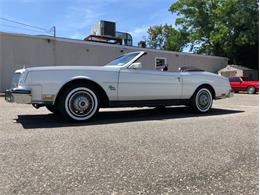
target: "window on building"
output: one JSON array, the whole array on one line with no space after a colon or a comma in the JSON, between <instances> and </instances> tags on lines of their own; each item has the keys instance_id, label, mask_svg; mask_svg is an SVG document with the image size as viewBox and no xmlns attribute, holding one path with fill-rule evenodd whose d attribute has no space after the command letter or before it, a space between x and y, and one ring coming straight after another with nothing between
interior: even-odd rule
<instances>
[{"instance_id":1,"label":"window on building","mask_svg":"<svg viewBox=\"0 0 260 195\"><path fill-rule=\"evenodd\" d=\"M155 59L155 68L157 69L161 69L165 67L166 65L167 67L167 58L157 57Z\"/></svg>"}]
</instances>

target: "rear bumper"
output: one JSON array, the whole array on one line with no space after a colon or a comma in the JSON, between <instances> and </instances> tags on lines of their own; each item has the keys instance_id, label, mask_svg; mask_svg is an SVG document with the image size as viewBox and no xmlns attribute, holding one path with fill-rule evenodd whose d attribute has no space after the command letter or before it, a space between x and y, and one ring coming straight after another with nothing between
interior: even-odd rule
<instances>
[{"instance_id":1,"label":"rear bumper","mask_svg":"<svg viewBox=\"0 0 260 195\"><path fill-rule=\"evenodd\" d=\"M234 92L232 91L230 91L226 96L226 98L229 98L234 96Z\"/></svg>"},{"instance_id":2,"label":"rear bumper","mask_svg":"<svg viewBox=\"0 0 260 195\"><path fill-rule=\"evenodd\" d=\"M221 95L216 97L216 99L220 99L229 98L234 96L234 93L231 89L229 92L225 94L221 94Z\"/></svg>"},{"instance_id":3,"label":"rear bumper","mask_svg":"<svg viewBox=\"0 0 260 195\"><path fill-rule=\"evenodd\" d=\"M7 102L11 102L14 103L12 102L23 104L29 104L33 101L32 100L31 90L20 88L12 88L14 89L9 89L5 91L5 99Z\"/></svg>"}]
</instances>

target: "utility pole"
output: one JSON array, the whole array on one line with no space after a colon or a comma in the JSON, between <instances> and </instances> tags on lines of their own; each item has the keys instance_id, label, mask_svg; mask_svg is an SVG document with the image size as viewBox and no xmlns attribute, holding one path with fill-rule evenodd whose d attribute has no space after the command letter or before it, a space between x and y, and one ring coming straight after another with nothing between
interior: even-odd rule
<instances>
[{"instance_id":1,"label":"utility pole","mask_svg":"<svg viewBox=\"0 0 260 195\"><path fill-rule=\"evenodd\" d=\"M56 37L56 27L54 26L50 28L52 29L49 30L49 33L53 32L53 35L55 39Z\"/></svg>"},{"instance_id":2,"label":"utility pole","mask_svg":"<svg viewBox=\"0 0 260 195\"><path fill-rule=\"evenodd\" d=\"M54 26L52 27L53 29L54 38L56 38L56 27Z\"/></svg>"}]
</instances>

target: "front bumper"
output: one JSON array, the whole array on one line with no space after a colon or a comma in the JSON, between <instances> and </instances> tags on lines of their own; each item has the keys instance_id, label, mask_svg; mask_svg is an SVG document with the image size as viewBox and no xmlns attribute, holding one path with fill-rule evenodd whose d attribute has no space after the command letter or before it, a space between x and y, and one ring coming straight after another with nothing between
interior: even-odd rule
<instances>
[{"instance_id":1,"label":"front bumper","mask_svg":"<svg viewBox=\"0 0 260 195\"><path fill-rule=\"evenodd\" d=\"M5 100L8 102L13 102L23 104L29 104L33 101L32 100L31 90L20 88L12 88L14 89L9 89L5 91Z\"/></svg>"}]
</instances>

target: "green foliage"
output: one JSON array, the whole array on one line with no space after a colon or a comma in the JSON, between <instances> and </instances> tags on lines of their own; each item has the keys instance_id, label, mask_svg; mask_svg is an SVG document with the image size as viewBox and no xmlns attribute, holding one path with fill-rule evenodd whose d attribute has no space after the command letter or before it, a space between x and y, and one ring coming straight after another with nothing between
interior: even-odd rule
<instances>
[{"instance_id":1,"label":"green foliage","mask_svg":"<svg viewBox=\"0 0 260 195\"><path fill-rule=\"evenodd\" d=\"M258 23L258 0L178 0L177 2L172 4L169 10L172 12L177 13L178 18L177 18L175 23L179 28L179 29L187 34L187 39L192 44L191 51L197 53L203 53L228 57L232 63L239 64L253 68L258 68L258 55L259 47L258 42L259 38Z\"/></svg>"},{"instance_id":2,"label":"green foliage","mask_svg":"<svg viewBox=\"0 0 260 195\"><path fill-rule=\"evenodd\" d=\"M185 33L177 30L172 27L172 25L166 25L161 25L150 27L148 30L149 37L148 38L146 41L148 46L152 48L162 49L178 51L182 51L185 46L186 42L187 42Z\"/></svg>"},{"instance_id":3,"label":"green foliage","mask_svg":"<svg viewBox=\"0 0 260 195\"><path fill-rule=\"evenodd\" d=\"M184 48L189 46L191 52L196 53L212 55L224 56L229 58L231 63L247 66L253 68L258 69L259 36L258 23L259 18L258 11L258 0L178 0L177 2L173 3L169 9L173 13L177 13L177 18L175 22L176 28L170 25L161 25L150 27L148 33L147 45L153 48L157 48L178 51L182 51Z\"/></svg>"}]
</instances>

